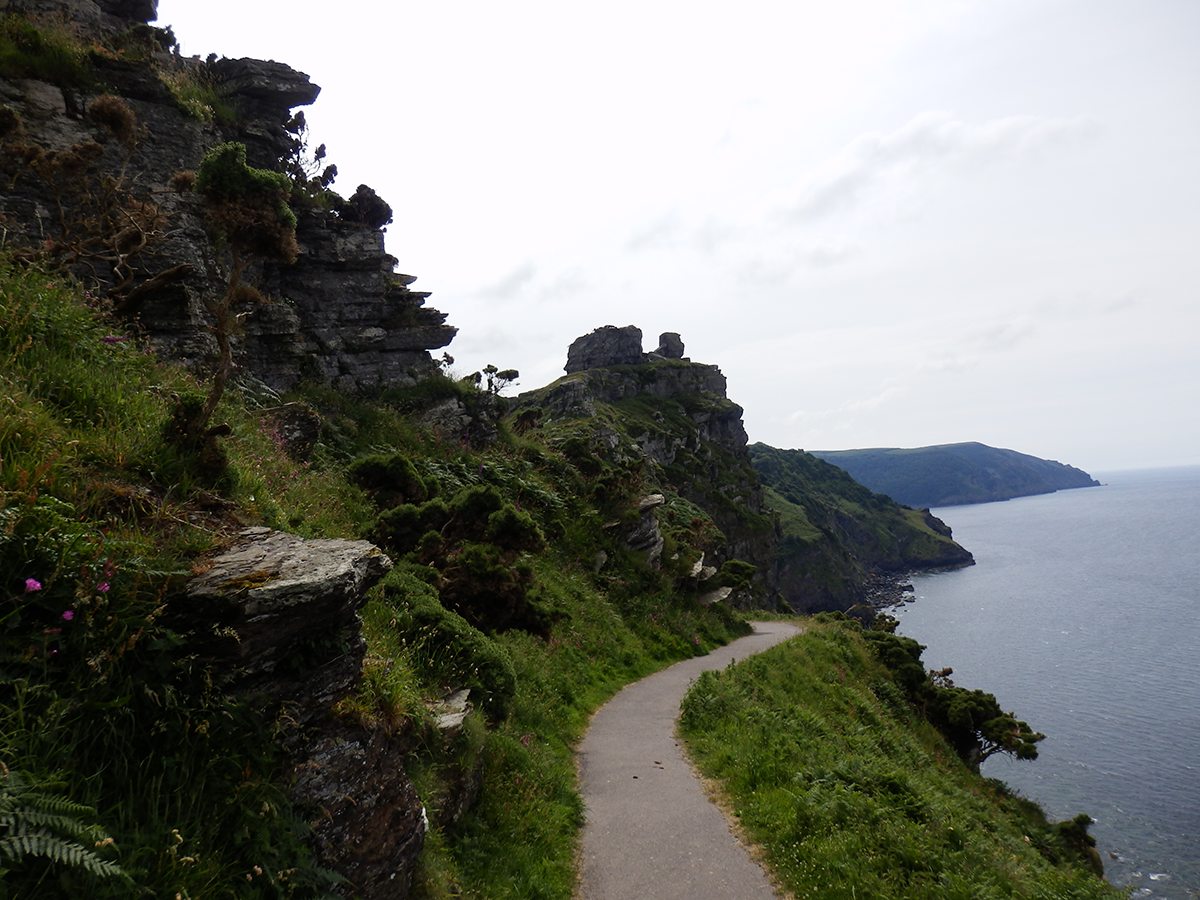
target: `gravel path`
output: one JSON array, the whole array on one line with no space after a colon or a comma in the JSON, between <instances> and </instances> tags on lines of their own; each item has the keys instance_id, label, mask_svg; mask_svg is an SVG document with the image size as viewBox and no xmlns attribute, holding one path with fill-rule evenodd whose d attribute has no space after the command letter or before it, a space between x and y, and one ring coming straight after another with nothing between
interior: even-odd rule
<instances>
[{"instance_id":1,"label":"gravel path","mask_svg":"<svg viewBox=\"0 0 1200 900\"><path fill-rule=\"evenodd\" d=\"M762 871L733 836L721 812L707 798L674 736L680 701L693 681L706 669L723 669L732 659L743 659L799 633L799 627L782 622L755 622L754 633L703 657L687 660L626 687L596 714L579 749L581 789L587 812L582 842L582 900L774 900L775 896Z\"/></svg>"}]
</instances>

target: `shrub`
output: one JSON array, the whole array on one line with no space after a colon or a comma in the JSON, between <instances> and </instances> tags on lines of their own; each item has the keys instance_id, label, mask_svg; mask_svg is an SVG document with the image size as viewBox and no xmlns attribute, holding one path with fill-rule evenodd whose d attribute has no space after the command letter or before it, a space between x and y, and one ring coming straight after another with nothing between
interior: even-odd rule
<instances>
[{"instance_id":1,"label":"shrub","mask_svg":"<svg viewBox=\"0 0 1200 900\"><path fill-rule=\"evenodd\" d=\"M399 567L383 581L385 601L396 611L395 628L403 634L418 666L423 667L446 688L470 687L480 698L480 706L494 719L506 718L516 690L516 675L512 660L506 650L459 615L443 607L436 598L436 594L412 572L413 567Z\"/></svg>"}]
</instances>

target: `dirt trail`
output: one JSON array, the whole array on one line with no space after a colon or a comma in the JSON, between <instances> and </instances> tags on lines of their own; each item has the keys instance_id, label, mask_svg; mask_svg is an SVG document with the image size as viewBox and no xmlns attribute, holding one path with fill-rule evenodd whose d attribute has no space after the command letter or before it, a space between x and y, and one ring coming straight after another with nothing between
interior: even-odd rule
<instances>
[{"instance_id":1,"label":"dirt trail","mask_svg":"<svg viewBox=\"0 0 1200 900\"><path fill-rule=\"evenodd\" d=\"M597 713L579 749L581 791L588 811L582 841L582 900L771 900L775 897L764 875L730 831L722 814L707 798L674 736L681 698L703 670L722 669L733 659L743 659L799 633L799 627L782 622L755 622L754 633L702 657L687 660L626 687Z\"/></svg>"}]
</instances>

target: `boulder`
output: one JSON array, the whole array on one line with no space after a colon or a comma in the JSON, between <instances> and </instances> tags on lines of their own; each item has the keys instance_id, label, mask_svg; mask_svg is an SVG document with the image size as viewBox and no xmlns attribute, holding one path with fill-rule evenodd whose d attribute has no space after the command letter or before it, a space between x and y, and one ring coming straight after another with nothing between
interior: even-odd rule
<instances>
[{"instance_id":1,"label":"boulder","mask_svg":"<svg viewBox=\"0 0 1200 900\"><path fill-rule=\"evenodd\" d=\"M608 324L574 340L568 350L568 359L564 371L571 373L599 367L642 363L642 330L632 325L619 328Z\"/></svg>"},{"instance_id":2,"label":"boulder","mask_svg":"<svg viewBox=\"0 0 1200 900\"><path fill-rule=\"evenodd\" d=\"M684 344L679 334L670 332L660 334L659 345L654 352L655 355L665 359L684 359Z\"/></svg>"},{"instance_id":3,"label":"boulder","mask_svg":"<svg viewBox=\"0 0 1200 900\"><path fill-rule=\"evenodd\" d=\"M369 541L305 540L297 536L258 527L245 529L231 547L213 559L210 568L190 582L182 598L172 603L171 618L190 634L190 644L199 657L223 675L228 689L295 705L297 720L311 717L347 694L359 680L364 647L356 611L366 602L366 593L391 567L391 560Z\"/></svg>"}]
</instances>

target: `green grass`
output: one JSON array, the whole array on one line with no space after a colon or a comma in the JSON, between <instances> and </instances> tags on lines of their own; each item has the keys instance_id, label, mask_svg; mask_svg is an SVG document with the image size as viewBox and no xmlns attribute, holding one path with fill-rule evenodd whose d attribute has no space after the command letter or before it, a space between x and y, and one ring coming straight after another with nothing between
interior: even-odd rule
<instances>
[{"instance_id":1,"label":"green grass","mask_svg":"<svg viewBox=\"0 0 1200 900\"><path fill-rule=\"evenodd\" d=\"M812 623L805 634L725 671L703 675L684 701L681 730L702 771L721 781L744 828L764 848L769 867L797 898L960 898L972 900L1015 897L1089 898L1126 896L1088 872L1061 837L1035 805L1011 794L1001 783L976 776L909 704L865 643L850 628Z\"/></svg>"},{"instance_id":2,"label":"green grass","mask_svg":"<svg viewBox=\"0 0 1200 900\"><path fill-rule=\"evenodd\" d=\"M603 525L649 489L634 468L605 462L600 473L585 474L563 454L537 439L506 437L482 453L415 427L406 415L467 388L445 379L370 399L309 386L293 396L321 411L321 439L305 461L290 457L266 411L231 390L213 418L233 431L213 453L182 450L163 438L178 400L204 394L203 376L160 362L116 323L80 287L56 275L0 268L0 613L0 759L12 778L0 803L16 804L18 819L0 819L0 896L308 897L322 895L328 883L302 844L305 830L278 782L285 768L270 718L213 688L210 675L190 661L185 636L172 631L165 611L199 557L248 524L264 524L310 537L358 538L372 532L379 510L372 494L346 477L347 464L365 455L399 453L447 499L463 488L488 487L535 520L550 545L517 561L533 572L529 598L551 624L547 640L519 631L487 635L440 605L437 572L403 557L362 613L368 651L361 689L338 708L338 714L412 745L408 771L434 812L473 765L483 766L484 785L476 807L456 822L434 820L415 890L420 896L570 897L574 884L574 857L581 819L572 749L595 708L629 681L678 659L707 651L745 630L745 624L722 607L703 609L673 588L669 572L651 569ZM426 704L449 688L466 686L479 709L460 736L447 741L434 729ZM49 808L63 811L55 834L6 856L4 837ZM680 550L699 517L695 508L679 500L673 540ZM99 836L94 857L79 855L80 836ZM601 571L593 567L599 549L608 557Z\"/></svg>"}]
</instances>

